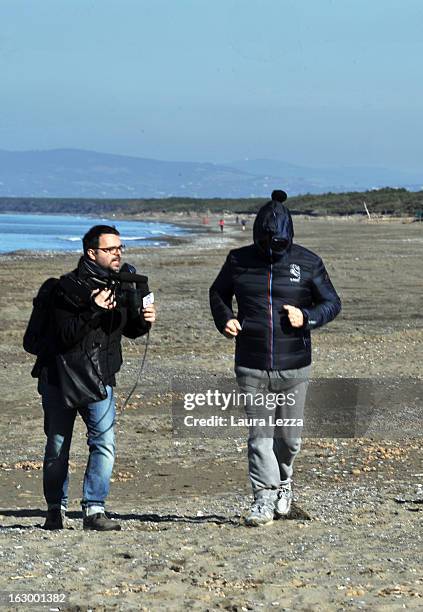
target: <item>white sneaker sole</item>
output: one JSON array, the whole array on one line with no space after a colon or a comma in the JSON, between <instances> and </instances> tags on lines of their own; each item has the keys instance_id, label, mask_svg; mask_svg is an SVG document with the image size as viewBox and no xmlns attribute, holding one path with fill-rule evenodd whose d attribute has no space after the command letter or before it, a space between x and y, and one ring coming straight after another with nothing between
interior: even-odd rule
<instances>
[{"instance_id":1,"label":"white sneaker sole","mask_svg":"<svg viewBox=\"0 0 423 612\"><path fill-rule=\"evenodd\" d=\"M274 513L276 518L281 518L289 516L290 513L292 508L292 506L291 504L286 512L282 512L278 511L275 507Z\"/></svg>"},{"instance_id":2,"label":"white sneaker sole","mask_svg":"<svg viewBox=\"0 0 423 612\"><path fill-rule=\"evenodd\" d=\"M266 526L272 524L274 519L272 518L264 522L259 519L253 519L247 520L249 519L244 519L245 525L251 527L257 527Z\"/></svg>"}]
</instances>

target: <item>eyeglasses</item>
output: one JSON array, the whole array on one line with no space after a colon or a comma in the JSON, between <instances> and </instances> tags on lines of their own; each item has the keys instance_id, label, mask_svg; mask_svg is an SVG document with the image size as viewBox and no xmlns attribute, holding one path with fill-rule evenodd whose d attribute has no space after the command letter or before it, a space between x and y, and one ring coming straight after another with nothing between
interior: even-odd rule
<instances>
[{"instance_id":1,"label":"eyeglasses","mask_svg":"<svg viewBox=\"0 0 423 612\"><path fill-rule=\"evenodd\" d=\"M104 252L108 254L111 254L116 255L116 254L124 252L125 248L125 244L122 244L118 246L105 247L103 248L99 247L95 250Z\"/></svg>"}]
</instances>

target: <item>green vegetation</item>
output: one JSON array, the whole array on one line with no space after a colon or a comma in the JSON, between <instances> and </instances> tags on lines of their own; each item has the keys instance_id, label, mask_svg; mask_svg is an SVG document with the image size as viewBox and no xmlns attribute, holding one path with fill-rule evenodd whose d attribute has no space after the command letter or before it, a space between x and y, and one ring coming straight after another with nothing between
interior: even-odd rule
<instances>
[{"instance_id":1,"label":"green vegetation","mask_svg":"<svg viewBox=\"0 0 423 612\"><path fill-rule=\"evenodd\" d=\"M208 211L220 214L224 211L240 214L256 212L261 205L266 202L266 198L224 199L202 199L177 197L164 199L97 199L49 198L14 198L2 197L0 201L0 212L69 213L98 215L103 214L130 214L160 212L187 212L204 213ZM362 202L366 202L371 213L401 216L418 216L423 209L423 192L410 192L405 189L384 188L365 192L331 193L320 195L309 194L288 198L289 209L295 214L326 215L366 214Z\"/></svg>"}]
</instances>

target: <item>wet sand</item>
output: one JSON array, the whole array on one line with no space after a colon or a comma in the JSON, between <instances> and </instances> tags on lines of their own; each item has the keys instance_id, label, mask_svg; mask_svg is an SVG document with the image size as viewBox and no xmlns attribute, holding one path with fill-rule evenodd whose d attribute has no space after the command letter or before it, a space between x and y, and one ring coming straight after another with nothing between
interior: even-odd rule
<instances>
[{"instance_id":1,"label":"wet sand","mask_svg":"<svg viewBox=\"0 0 423 612\"><path fill-rule=\"evenodd\" d=\"M172 380L179 377L233 376L233 344L217 333L208 309L208 289L230 249L251 241L251 222L244 234L231 218L221 236L214 218L208 230L164 248L129 250L125 259L149 276L156 298L159 319L151 335L145 373L129 406L117 422L117 457L108 509L122 524L122 532L103 534L82 531L79 501L87 451L84 427L77 419L71 453L70 519L67 530L49 533L39 528L44 519L41 466L44 442L42 409L30 372L33 359L21 350L21 339L35 291L44 279L71 270L77 259L76 255L10 255L1 258L0 332L1 438L0 465L0 591L64 592L69 598L59 609L76 610L336 610L359 609L378 610L423 609L423 582L421 573L423 490L422 422L416 423L414 436L401 437L400 420L396 435L389 438L373 435L357 438L305 438L295 468L295 507L291 517L262 528L245 528L241 518L251 501L247 470L245 437L218 439L175 438L171 430ZM313 378L421 379L422 314L421 299L422 223L375 222L353 219L295 219L296 241L321 255L342 298L344 311L333 323L313 334ZM136 377L144 343L124 340L124 362L117 389L121 404ZM195 226L199 219L175 219ZM27 609L21 604L7 609Z\"/></svg>"}]
</instances>

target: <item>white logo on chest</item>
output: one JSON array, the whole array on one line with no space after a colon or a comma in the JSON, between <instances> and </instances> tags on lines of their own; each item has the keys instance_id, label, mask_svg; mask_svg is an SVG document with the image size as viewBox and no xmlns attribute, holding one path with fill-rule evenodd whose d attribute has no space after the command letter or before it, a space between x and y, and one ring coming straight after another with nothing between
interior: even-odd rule
<instances>
[{"instance_id":1,"label":"white logo on chest","mask_svg":"<svg viewBox=\"0 0 423 612\"><path fill-rule=\"evenodd\" d=\"M299 265L297 264L291 264L290 267L290 281L293 282L300 282L301 278L301 269Z\"/></svg>"}]
</instances>

